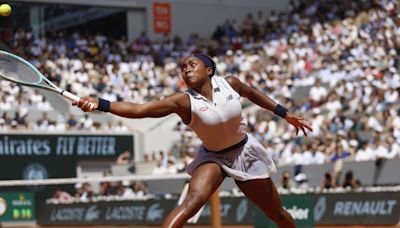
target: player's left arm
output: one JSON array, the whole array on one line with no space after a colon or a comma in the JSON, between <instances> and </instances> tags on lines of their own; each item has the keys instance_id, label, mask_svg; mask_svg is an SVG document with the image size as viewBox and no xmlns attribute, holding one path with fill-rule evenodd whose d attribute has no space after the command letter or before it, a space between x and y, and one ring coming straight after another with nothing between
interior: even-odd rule
<instances>
[{"instance_id":1,"label":"player's left arm","mask_svg":"<svg viewBox=\"0 0 400 228\"><path fill-rule=\"evenodd\" d=\"M240 96L245 97L255 104L272 112L274 111L278 104L269 97L258 90L247 85L247 84L243 83L237 78L233 76L227 76L225 78L231 86ZM296 128L296 135L298 132L300 128L306 136L307 134L305 129L312 131L310 124L305 121L304 122L304 118L287 112L284 119L291 124Z\"/></svg>"}]
</instances>

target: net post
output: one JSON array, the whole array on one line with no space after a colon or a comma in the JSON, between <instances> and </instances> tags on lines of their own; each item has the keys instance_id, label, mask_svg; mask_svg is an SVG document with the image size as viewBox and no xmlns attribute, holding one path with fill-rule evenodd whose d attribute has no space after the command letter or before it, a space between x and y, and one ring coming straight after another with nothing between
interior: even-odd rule
<instances>
[{"instance_id":1,"label":"net post","mask_svg":"<svg viewBox=\"0 0 400 228\"><path fill-rule=\"evenodd\" d=\"M221 209L220 205L219 188L212 194L212 195L210 199L211 209L211 227L214 228L222 228Z\"/></svg>"}]
</instances>

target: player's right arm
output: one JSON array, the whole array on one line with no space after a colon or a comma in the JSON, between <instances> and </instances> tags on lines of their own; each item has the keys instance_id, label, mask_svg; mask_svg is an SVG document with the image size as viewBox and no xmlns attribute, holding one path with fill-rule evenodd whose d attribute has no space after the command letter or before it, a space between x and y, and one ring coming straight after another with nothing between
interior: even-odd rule
<instances>
[{"instance_id":1,"label":"player's right arm","mask_svg":"<svg viewBox=\"0 0 400 228\"><path fill-rule=\"evenodd\" d=\"M110 112L116 115L123 117L130 118L163 117L173 113L175 113L179 115L184 123L190 122L190 99L188 95L184 93L177 93L166 97L163 99L146 103L140 104L128 102L110 102ZM78 100L80 101L72 104L76 105L86 112L90 112L98 108L98 99L94 98L85 97ZM91 103L95 106L90 105Z\"/></svg>"}]
</instances>

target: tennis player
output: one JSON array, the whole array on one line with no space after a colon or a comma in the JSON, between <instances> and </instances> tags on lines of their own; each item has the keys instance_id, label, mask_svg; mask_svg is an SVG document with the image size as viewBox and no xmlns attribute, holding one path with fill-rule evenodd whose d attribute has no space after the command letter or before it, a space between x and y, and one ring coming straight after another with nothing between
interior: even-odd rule
<instances>
[{"instance_id":1,"label":"tennis player","mask_svg":"<svg viewBox=\"0 0 400 228\"><path fill-rule=\"evenodd\" d=\"M181 205L176 208L168 215L163 224L162 228L175 228L182 227L206 202L223 181L225 177L233 178L241 191L281 228L291 228L296 226L290 214L282 206L279 195L270 177L271 173L276 172L276 168L271 158L262 145L251 135L246 132L246 123L242 118L242 110L240 98L245 97L261 107L274 112L295 127L296 131L302 130L305 135L307 130L313 130L310 126L302 117L289 113L287 109L257 90L243 83L234 76L220 77L213 77L216 67L214 62L209 56L201 54L194 54L183 59L181 64L182 76L189 89L185 92L179 92L161 100L140 104L125 102L112 102L99 98L82 98L77 102L72 103L86 112L97 110L109 112L119 116L130 118L161 117L174 113L180 116L183 122L191 128L203 142L193 162L188 165L187 172L192 176L187 197Z\"/></svg>"}]
</instances>

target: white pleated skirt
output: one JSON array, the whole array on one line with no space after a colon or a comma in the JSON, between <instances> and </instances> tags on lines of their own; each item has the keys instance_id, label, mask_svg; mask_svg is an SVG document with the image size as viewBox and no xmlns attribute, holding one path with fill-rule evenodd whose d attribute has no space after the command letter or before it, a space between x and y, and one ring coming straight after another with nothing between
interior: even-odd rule
<instances>
[{"instance_id":1,"label":"white pleated skirt","mask_svg":"<svg viewBox=\"0 0 400 228\"><path fill-rule=\"evenodd\" d=\"M256 179L264 179L270 177L270 174L276 172L276 167L273 161L261 143L257 141L254 137L247 133L248 138L247 142L239 148L224 152L207 152L203 146L200 146L195 158L186 168L186 170L189 175L193 175L196 169L200 166L207 163L215 163L221 166L221 167L227 175L238 181L244 181Z\"/></svg>"}]
</instances>

